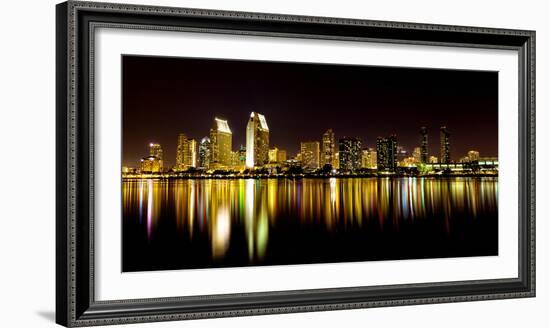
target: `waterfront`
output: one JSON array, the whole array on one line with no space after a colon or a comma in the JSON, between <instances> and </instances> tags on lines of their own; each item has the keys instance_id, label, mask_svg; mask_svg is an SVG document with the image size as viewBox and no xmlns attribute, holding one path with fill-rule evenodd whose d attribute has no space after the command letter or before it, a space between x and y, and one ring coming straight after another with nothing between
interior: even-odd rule
<instances>
[{"instance_id":1,"label":"waterfront","mask_svg":"<svg viewBox=\"0 0 550 328\"><path fill-rule=\"evenodd\" d=\"M379 177L375 178L238 179L137 179L123 180L122 190L123 212L123 271L133 271L259 265L314 263L448 257L498 255L498 178L494 177Z\"/></svg>"}]
</instances>

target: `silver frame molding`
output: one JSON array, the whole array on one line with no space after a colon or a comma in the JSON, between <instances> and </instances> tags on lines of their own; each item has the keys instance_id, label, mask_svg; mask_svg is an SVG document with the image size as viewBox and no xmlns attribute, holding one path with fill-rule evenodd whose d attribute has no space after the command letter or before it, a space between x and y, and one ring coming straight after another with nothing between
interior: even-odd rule
<instances>
[{"instance_id":1,"label":"silver frame molding","mask_svg":"<svg viewBox=\"0 0 550 328\"><path fill-rule=\"evenodd\" d=\"M535 31L439 25L239 12L73 1L57 4L56 47L56 259L56 323L70 327L269 314L453 302L529 297L535 297ZM519 278L394 285L269 292L105 301L96 301L94 295L94 98L94 39L96 29L101 27L112 28L254 35L269 37L307 38L461 47L516 50L519 55L519 151L518 155L519 171L519 247Z\"/></svg>"}]
</instances>

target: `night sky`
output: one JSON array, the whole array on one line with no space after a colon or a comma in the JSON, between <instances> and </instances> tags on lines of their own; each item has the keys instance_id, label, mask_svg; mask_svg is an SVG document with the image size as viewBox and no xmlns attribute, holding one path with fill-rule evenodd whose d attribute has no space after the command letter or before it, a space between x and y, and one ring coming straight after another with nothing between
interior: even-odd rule
<instances>
[{"instance_id":1,"label":"night sky","mask_svg":"<svg viewBox=\"0 0 550 328\"><path fill-rule=\"evenodd\" d=\"M159 142L163 148L165 167L175 164L177 137L180 132L198 140L208 135L215 117L226 118L233 133L233 150L245 143L246 126L251 110L265 115L270 131L270 147L276 146L289 152L289 157L298 153L301 141L321 140L323 132L332 127L337 139L345 136L360 137L365 147L375 147L377 136L397 135L398 143L411 152L420 142L419 130L422 125L428 127L430 155L439 156L439 126L446 125L451 134L451 158L456 161L471 149L479 150L481 156L498 156L498 72L398 68L342 65L155 57L123 56L123 165L136 167L140 158L148 155L148 143Z\"/></svg>"}]
</instances>

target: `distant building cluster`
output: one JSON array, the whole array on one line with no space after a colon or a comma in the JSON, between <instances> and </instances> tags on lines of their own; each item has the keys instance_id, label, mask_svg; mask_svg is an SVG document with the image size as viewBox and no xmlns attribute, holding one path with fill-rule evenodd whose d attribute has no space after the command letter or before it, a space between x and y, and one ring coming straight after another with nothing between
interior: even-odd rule
<instances>
[{"instance_id":1,"label":"distant building cluster","mask_svg":"<svg viewBox=\"0 0 550 328\"><path fill-rule=\"evenodd\" d=\"M421 127L418 146L409 151L399 144L396 135L377 137L375 147L367 147L359 137L345 136L337 140L333 129L328 129L320 136L320 140L311 140L301 141L299 151L294 157L290 156L286 150L270 145L270 130L265 116L253 111L248 118L246 129L246 145L240 145L236 151L233 147L233 134L228 121L215 117L208 135L203 137L198 141L181 132L177 137L176 164L170 168L164 167L163 150L159 143L149 143L149 154L141 159L138 168L123 167L123 173L201 172L245 171L250 172L263 171L281 173L285 172L318 174L350 174L370 172L385 173L444 170L459 170L470 169L481 162L498 168L498 162L495 158L489 159L480 157L479 151L471 150L455 163L451 160L451 135L446 126L440 126L439 157L429 154L428 127Z\"/></svg>"}]
</instances>

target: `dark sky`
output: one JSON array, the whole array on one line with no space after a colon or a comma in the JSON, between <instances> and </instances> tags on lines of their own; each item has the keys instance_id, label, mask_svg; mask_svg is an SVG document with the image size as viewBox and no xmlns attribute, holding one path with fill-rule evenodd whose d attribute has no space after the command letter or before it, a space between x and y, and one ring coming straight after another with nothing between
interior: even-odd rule
<instances>
[{"instance_id":1,"label":"dark sky","mask_svg":"<svg viewBox=\"0 0 550 328\"><path fill-rule=\"evenodd\" d=\"M264 114L270 129L270 145L288 150L291 157L299 150L300 141L319 140L328 128L333 128L337 139L346 136L360 137L366 146L374 148L377 136L397 135L398 143L410 151L419 144L419 130L421 126L428 126L430 155L439 156L439 126L446 125L451 134L451 158L457 160L471 149L479 150L481 156L497 156L498 144L498 72L399 68L341 65L158 57L123 56L123 165L135 167L141 157L148 155L148 142L158 142L163 146L165 165L174 165L178 133L185 133L196 140L208 135L215 116L227 119L233 134L233 149L245 144L245 129L251 110Z\"/></svg>"}]
</instances>

